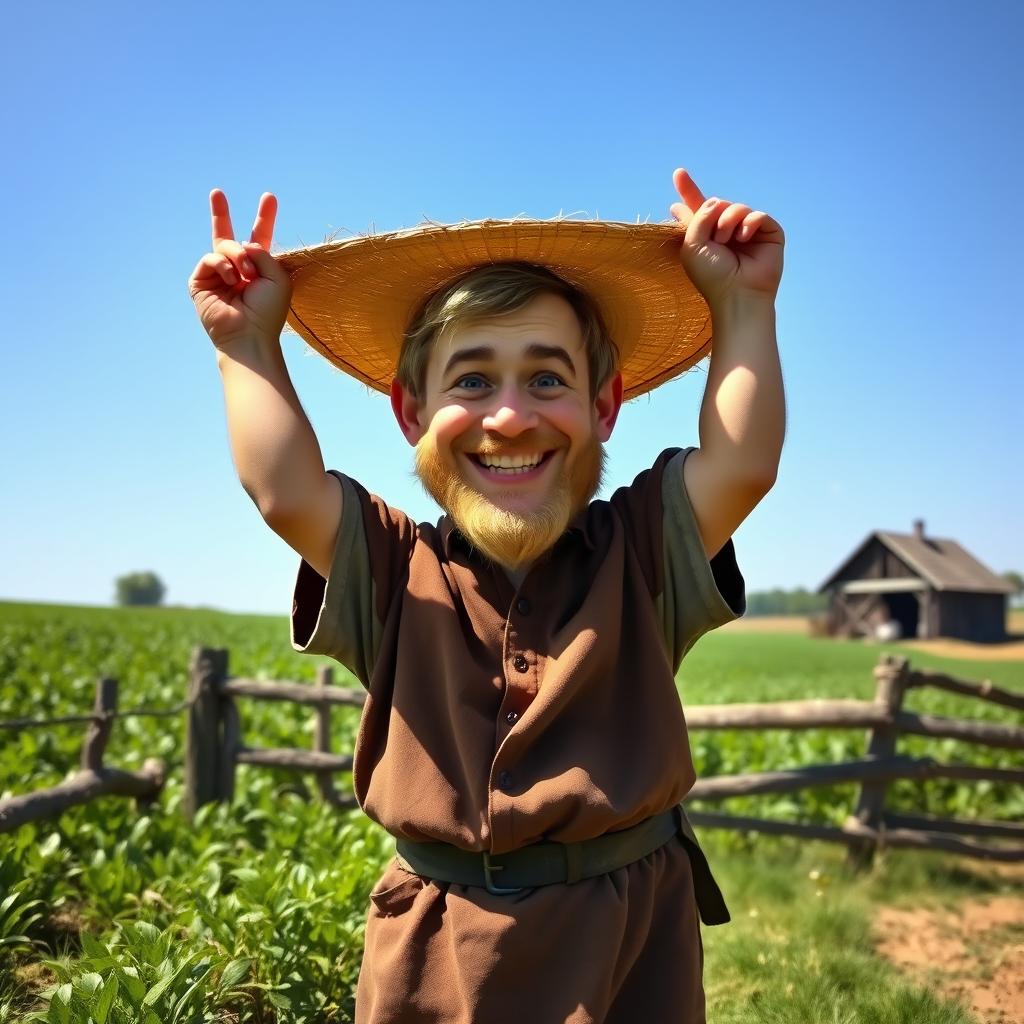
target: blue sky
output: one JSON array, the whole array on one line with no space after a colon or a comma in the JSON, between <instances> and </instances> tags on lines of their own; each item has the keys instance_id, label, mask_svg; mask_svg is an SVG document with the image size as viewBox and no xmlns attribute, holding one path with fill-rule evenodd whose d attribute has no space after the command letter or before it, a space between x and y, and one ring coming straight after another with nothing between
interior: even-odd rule
<instances>
[{"instance_id":1,"label":"blue sky","mask_svg":"<svg viewBox=\"0 0 1024 1024\"><path fill-rule=\"evenodd\" d=\"M769 211L787 231L786 265L776 309L788 408L787 437L777 484L734 535L748 590L818 586L873 528L907 532L922 517L930 535L955 538L995 571L1024 570L1020 444L1024 431L1019 209L1024 71L1015 49L1024 27L1020 4L529 3L388 3L19 5L6 13L0 60L7 158L0 165L5 222L0 420L5 441L0 599L112 604L116 576L148 568L165 580L168 602L287 615L299 558L266 527L234 475L215 354L187 295L186 278L210 245L208 191L225 189L239 236L246 238L262 191L279 198L275 249L437 220L569 214L618 220L668 220L673 168L687 166L704 192ZM283 341L288 368L330 468L339 468L422 521L440 514L412 476L412 455L382 397L340 374L290 333ZM628 482L666 447L695 445L707 363L624 409L609 447L609 485Z\"/></svg>"}]
</instances>

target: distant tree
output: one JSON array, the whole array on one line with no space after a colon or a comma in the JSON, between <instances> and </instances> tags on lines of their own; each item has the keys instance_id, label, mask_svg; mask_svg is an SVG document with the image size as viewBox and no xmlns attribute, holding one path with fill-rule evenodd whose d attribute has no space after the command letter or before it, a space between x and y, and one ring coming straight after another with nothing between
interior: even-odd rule
<instances>
[{"instance_id":1,"label":"distant tree","mask_svg":"<svg viewBox=\"0 0 1024 1024\"><path fill-rule=\"evenodd\" d=\"M755 592L748 594L746 614L750 616L765 615L809 615L828 609L828 595L809 592L806 588L800 587L788 592L778 587L766 592Z\"/></svg>"},{"instance_id":2,"label":"distant tree","mask_svg":"<svg viewBox=\"0 0 1024 1024\"><path fill-rule=\"evenodd\" d=\"M1024 577L1018 571L1009 570L1001 574L1003 578L1015 587L1015 591L1011 598L1011 604L1018 604L1021 597L1024 593Z\"/></svg>"},{"instance_id":3,"label":"distant tree","mask_svg":"<svg viewBox=\"0 0 1024 1024\"><path fill-rule=\"evenodd\" d=\"M116 579L115 583L117 604L121 606L154 606L161 605L166 591L165 586L156 574L152 572L135 572Z\"/></svg>"}]
</instances>

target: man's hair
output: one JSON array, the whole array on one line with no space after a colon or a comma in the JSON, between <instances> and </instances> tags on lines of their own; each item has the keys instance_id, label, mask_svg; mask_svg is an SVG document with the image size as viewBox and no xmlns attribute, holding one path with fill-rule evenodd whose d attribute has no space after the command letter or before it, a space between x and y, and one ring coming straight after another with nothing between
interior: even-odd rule
<instances>
[{"instance_id":1,"label":"man's hair","mask_svg":"<svg viewBox=\"0 0 1024 1024\"><path fill-rule=\"evenodd\" d=\"M427 365L434 342L443 333L457 326L485 320L519 310L539 294L552 293L563 297L572 307L580 324L588 366L590 400L617 370L619 353L596 304L589 295L544 267L524 262L507 262L475 268L428 297L413 316L405 333L396 373L399 383L416 398L422 397L425 388Z\"/></svg>"}]
</instances>

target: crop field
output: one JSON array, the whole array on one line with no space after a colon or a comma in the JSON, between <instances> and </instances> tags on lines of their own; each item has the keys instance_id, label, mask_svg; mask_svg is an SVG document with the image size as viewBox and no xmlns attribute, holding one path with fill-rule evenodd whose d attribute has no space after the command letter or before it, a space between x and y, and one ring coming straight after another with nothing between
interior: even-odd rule
<instances>
[{"instance_id":1,"label":"crop field","mask_svg":"<svg viewBox=\"0 0 1024 1024\"><path fill-rule=\"evenodd\" d=\"M109 796L0 837L0 1022L35 1019L80 1024L351 1021L369 891L394 850L390 838L358 812L332 812L297 791L295 774L240 765L233 804L205 806L190 827L182 815L184 715L117 719L103 761L109 766L138 771L146 758L160 757L169 777L159 801L141 810L128 798ZM876 951L878 914L913 907L949 908L966 899L1020 897L1022 874L942 854L889 851L861 876L848 871L841 846L706 830L700 834L732 911L733 923L704 931L708 1019L716 1024L748 1022L966 1024L977 1019L928 978L902 975ZM292 652L286 619L178 609L106 609L0 603L0 720L86 713L100 674L118 678L120 710L173 708L186 697L190 652L197 645L230 649L229 673L254 679L312 681L320 659ZM882 652L904 652L914 664L1024 692L1024 660L950 659L916 644L867 644L810 637L802 633L725 628L702 638L684 661L678 682L684 705L828 697L871 698L874 668ZM699 776L709 776L839 761L864 755L864 730L740 731L693 733L691 739ZM85 725L55 725L44 729L0 730L0 797L57 785L77 768ZM899 782L890 789L890 808L941 815L1013 821L1024 819L1023 788L1005 783ZM855 805L856 787L849 785L727 801L714 809L760 817L839 825ZM261 747L311 747L310 710L287 704L241 702L243 740ZM897 752L945 761L1019 768L1019 752L907 736ZM954 695L924 690L908 696L908 710L1022 725L1020 713ZM332 750L351 753L359 712L338 708L333 716ZM999 942L1021 945L1021 924L1001 924ZM335 664L335 683L354 682Z\"/></svg>"}]
</instances>

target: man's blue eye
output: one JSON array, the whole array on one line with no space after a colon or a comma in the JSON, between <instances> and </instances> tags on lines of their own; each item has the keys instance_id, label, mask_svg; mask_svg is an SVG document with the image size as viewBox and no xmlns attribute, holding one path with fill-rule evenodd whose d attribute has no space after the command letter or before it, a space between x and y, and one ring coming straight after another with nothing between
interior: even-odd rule
<instances>
[{"instance_id":1,"label":"man's blue eye","mask_svg":"<svg viewBox=\"0 0 1024 1024\"><path fill-rule=\"evenodd\" d=\"M537 378L538 382L547 379L553 380L556 386L564 384L560 377L553 373L544 373Z\"/></svg>"},{"instance_id":2,"label":"man's blue eye","mask_svg":"<svg viewBox=\"0 0 1024 1024\"><path fill-rule=\"evenodd\" d=\"M474 389L466 382L473 381L480 381L486 383L480 375L476 374L471 374L461 378L456 382L456 386L460 387Z\"/></svg>"}]
</instances>

